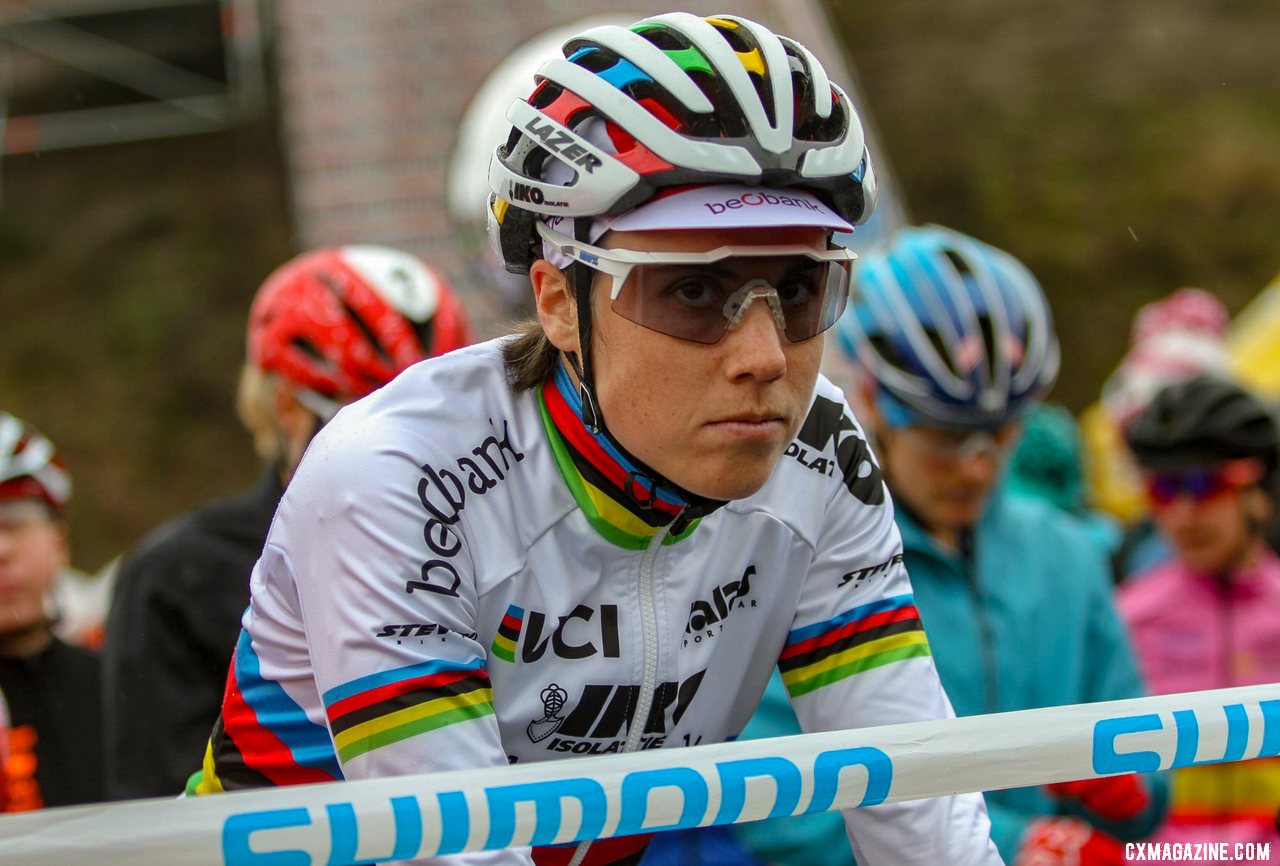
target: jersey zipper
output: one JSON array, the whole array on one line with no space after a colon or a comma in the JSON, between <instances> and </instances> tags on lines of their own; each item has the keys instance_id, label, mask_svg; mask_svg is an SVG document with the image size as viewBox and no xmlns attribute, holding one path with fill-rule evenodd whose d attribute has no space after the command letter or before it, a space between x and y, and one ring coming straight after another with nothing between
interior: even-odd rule
<instances>
[{"instance_id":1,"label":"jersey zipper","mask_svg":"<svg viewBox=\"0 0 1280 866\"><path fill-rule=\"evenodd\" d=\"M656 609L653 591L654 564L664 541L671 531L672 526L679 524L687 506L677 514L674 522L660 528L645 549L641 559L638 586L642 632L642 649L643 655L642 680L635 710L631 717L627 738L621 751L630 753L639 747L652 705L657 682L659 640ZM579 866L585 858L593 840L582 840L567 866Z\"/></svg>"},{"instance_id":2,"label":"jersey zipper","mask_svg":"<svg viewBox=\"0 0 1280 866\"><path fill-rule=\"evenodd\" d=\"M985 712L990 713L998 712L998 676L995 654L995 636L977 577L973 550L962 558L962 568L978 628L979 649L981 656Z\"/></svg>"}]
</instances>

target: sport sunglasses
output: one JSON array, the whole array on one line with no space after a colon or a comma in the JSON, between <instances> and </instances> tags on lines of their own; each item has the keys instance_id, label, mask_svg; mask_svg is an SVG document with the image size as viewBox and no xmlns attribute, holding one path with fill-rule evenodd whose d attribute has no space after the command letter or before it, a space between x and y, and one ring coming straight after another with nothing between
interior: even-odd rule
<instances>
[{"instance_id":1,"label":"sport sunglasses","mask_svg":"<svg viewBox=\"0 0 1280 866\"><path fill-rule=\"evenodd\" d=\"M1261 474L1261 466L1254 460L1242 459L1211 466L1193 468L1176 472L1160 472L1148 473L1144 479L1148 495L1156 506L1166 506L1182 495L1187 495L1196 503L1208 501L1227 491L1246 487L1258 481Z\"/></svg>"},{"instance_id":2,"label":"sport sunglasses","mask_svg":"<svg viewBox=\"0 0 1280 866\"><path fill-rule=\"evenodd\" d=\"M573 239L539 222L536 228L543 239L569 257L610 278L611 309L638 325L677 338L703 344L715 344L740 324L756 298L765 300L777 328L792 342L803 342L827 330L839 319L848 300L851 264L858 256L846 248L815 249L804 244L724 246L704 252L640 251L596 247Z\"/></svg>"}]
</instances>

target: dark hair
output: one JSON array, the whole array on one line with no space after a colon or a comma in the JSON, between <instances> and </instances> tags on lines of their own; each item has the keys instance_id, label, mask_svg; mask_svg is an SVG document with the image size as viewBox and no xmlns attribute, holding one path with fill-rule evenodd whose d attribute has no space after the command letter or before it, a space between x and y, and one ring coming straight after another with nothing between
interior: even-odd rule
<instances>
[{"instance_id":1,"label":"dark hair","mask_svg":"<svg viewBox=\"0 0 1280 866\"><path fill-rule=\"evenodd\" d=\"M516 394L531 390L545 382L552 376L559 357L559 351L550 341L539 322L535 318L516 324L515 336L503 344L503 354L508 382Z\"/></svg>"}]
</instances>

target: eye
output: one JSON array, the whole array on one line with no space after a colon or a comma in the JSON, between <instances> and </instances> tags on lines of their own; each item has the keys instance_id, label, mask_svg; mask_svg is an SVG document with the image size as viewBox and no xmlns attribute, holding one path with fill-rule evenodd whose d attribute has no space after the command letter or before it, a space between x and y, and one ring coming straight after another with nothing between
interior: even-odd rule
<instances>
[{"instance_id":1,"label":"eye","mask_svg":"<svg viewBox=\"0 0 1280 866\"><path fill-rule=\"evenodd\" d=\"M819 281L822 276L820 267L807 267L802 269L790 271L779 283L776 288L781 303L785 306L799 306L808 304L819 295Z\"/></svg>"},{"instance_id":2,"label":"eye","mask_svg":"<svg viewBox=\"0 0 1280 866\"><path fill-rule=\"evenodd\" d=\"M690 275L677 280L668 287L667 294L683 305L694 307L706 307L714 304L720 293L720 287L718 282L706 275Z\"/></svg>"}]
</instances>

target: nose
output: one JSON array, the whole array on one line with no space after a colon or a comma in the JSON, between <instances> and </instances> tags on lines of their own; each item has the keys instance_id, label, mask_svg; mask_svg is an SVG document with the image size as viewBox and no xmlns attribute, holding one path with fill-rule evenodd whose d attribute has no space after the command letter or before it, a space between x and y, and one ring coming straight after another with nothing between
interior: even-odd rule
<instances>
[{"instance_id":1,"label":"nose","mask_svg":"<svg viewBox=\"0 0 1280 866\"><path fill-rule=\"evenodd\" d=\"M983 449L957 456L957 468L962 477L971 483L987 485L994 481L1000 469L1000 452L995 449Z\"/></svg>"},{"instance_id":2,"label":"nose","mask_svg":"<svg viewBox=\"0 0 1280 866\"><path fill-rule=\"evenodd\" d=\"M726 353L726 373L731 380L754 379L762 381L772 381L780 378L786 373L787 361L782 343L786 338L777 327L767 301L761 297L751 301L738 326L727 333L722 342Z\"/></svg>"}]
</instances>

